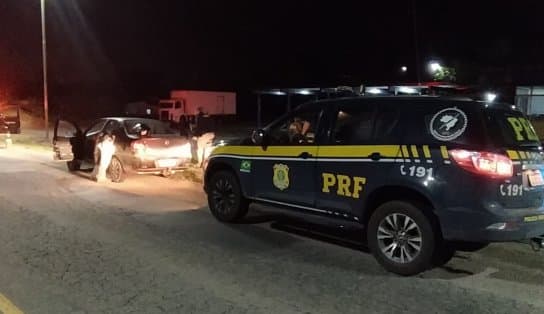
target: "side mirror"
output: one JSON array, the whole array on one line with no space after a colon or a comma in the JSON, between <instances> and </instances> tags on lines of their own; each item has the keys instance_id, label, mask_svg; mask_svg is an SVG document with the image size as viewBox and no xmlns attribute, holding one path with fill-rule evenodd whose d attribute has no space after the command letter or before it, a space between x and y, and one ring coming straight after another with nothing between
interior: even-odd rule
<instances>
[{"instance_id":1,"label":"side mirror","mask_svg":"<svg viewBox=\"0 0 544 314\"><path fill-rule=\"evenodd\" d=\"M258 129L254 131L251 138L253 143L256 145L261 146L263 146L265 142L266 136L266 131L262 129Z\"/></svg>"}]
</instances>

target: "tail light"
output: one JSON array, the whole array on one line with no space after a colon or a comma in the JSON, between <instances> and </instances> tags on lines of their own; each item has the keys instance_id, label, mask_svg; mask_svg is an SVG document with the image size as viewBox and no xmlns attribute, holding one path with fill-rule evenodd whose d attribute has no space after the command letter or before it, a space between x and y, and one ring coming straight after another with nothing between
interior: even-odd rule
<instances>
[{"instance_id":1,"label":"tail light","mask_svg":"<svg viewBox=\"0 0 544 314\"><path fill-rule=\"evenodd\" d=\"M144 154L147 147L148 146L144 143L139 141L135 141L131 143L131 148L133 152L134 153L138 156Z\"/></svg>"},{"instance_id":2,"label":"tail light","mask_svg":"<svg viewBox=\"0 0 544 314\"><path fill-rule=\"evenodd\" d=\"M510 178L513 174L513 162L507 156L488 152L482 152L463 150L451 150L450 153L457 164L465 170L478 174L485 175L492 178Z\"/></svg>"}]
</instances>

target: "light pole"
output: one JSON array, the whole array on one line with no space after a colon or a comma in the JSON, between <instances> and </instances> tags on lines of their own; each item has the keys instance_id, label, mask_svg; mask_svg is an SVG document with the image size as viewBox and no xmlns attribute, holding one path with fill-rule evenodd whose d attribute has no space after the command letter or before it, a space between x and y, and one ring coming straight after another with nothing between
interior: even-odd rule
<instances>
[{"instance_id":1,"label":"light pole","mask_svg":"<svg viewBox=\"0 0 544 314\"><path fill-rule=\"evenodd\" d=\"M419 86L421 83L420 61L419 59L419 43L418 36L417 21L416 0L412 0L412 11L413 25L415 56L415 60L416 76L418 84Z\"/></svg>"},{"instance_id":2,"label":"light pole","mask_svg":"<svg viewBox=\"0 0 544 314\"><path fill-rule=\"evenodd\" d=\"M42 41L42 45L43 81L44 115L45 137L49 140L49 117L48 106L49 108L48 99L48 93L47 70L47 54L46 50L47 46L46 37L45 12L45 0L41 0L41 19Z\"/></svg>"}]
</instances>

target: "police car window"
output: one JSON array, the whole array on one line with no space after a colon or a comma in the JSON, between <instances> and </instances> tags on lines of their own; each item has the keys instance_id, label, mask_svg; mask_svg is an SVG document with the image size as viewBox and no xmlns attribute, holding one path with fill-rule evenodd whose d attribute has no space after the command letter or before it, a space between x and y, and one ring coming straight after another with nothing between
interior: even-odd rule
<instances>
[{"instance_id":1,"label":"police car window","mask_svg":"<svg viewBox=\"0 0 544 314\"><path fill-rule=\"evenodd\" d=\"M540 141L531 123L521 112L513 110L489 109L486 112L486 118L490 131L489 133L495 135L490 138L494 143L508 147L516 147L541 146Z\"/></svg>"},{"instance_id":2,"label":"police car window","mask_svg":"<svg viewBox=\"0 0 544 314\"><path fill-rule=\"evenodd\" d=\"M269 135L269 145L273 146L286 145L311 145L315 144L316 138L317 126L321 110L302 111L294 113L286 118L277 122L270 127L268 131Z\"/></svg>"},{"instance_id":3,"label":"police car window","mask_svg":"<svg viewBox=\"0 0 544 314\"><path fill-rule=\"evenodd\" d=\"M398 107L394 107L386 105L379 105L377 110L374 129L373 136L373 141L377 143L388 144L394 143L398 143L400 138L402 137L402 132L399 124L401 113Z\"/></svg>"},{"instance_id":4,"label":"police car window","mask_svg":"<svg viewBox=\"0 0 544 314\"><path fill-rule=\"evenodd\" d=\"M485 142L485 132L482 121L481 110L473 104L466 105L457 103L446 103L439 105L431 103L413 103L402 106L401 120L403 137L405 142L413 144L446 143L454 143L466 145L483 145ZM466 119L457 116L458 111L466 115ZM445 110L455 110L450 114L448 111L441 115ZM447 119L451 117L455 118L449 123ZM433 118L435 123L432 126ZM442 120L445 116L446 120ZM449 133L445 132L449 129Z\"/></svg>"},{"instance_id":5,"label":"police car window","mask_svg":"<svg viewBox=\"0 0 544 314\"><path fill-rule=\"evenodd\" d=\"M338 107L337 117L336 120L332 135L332 143L340 145L347 145L362 144L371 140L373 127L374 113L374 106L372 106L356 103L350 104L343 104Z\"/></svg>"}]
</instances>

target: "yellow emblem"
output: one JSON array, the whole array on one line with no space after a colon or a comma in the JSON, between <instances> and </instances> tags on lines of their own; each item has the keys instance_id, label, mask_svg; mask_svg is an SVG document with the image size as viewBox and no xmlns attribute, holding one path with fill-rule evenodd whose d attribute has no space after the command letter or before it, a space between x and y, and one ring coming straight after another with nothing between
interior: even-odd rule
<instances>
[{"instance_id":1,"label":"yellow emblem","mask_svg":"<svg viewBox=\"0 0 544 314\"><path fill-rule=\"evenodd\" d=\"M274 172L273 179L273 183L275 187L282 191L288 188L290 183L289 180L289 168L287 165L281 164L276 164L273 168Z\"/></svg>"}]
</instances>

